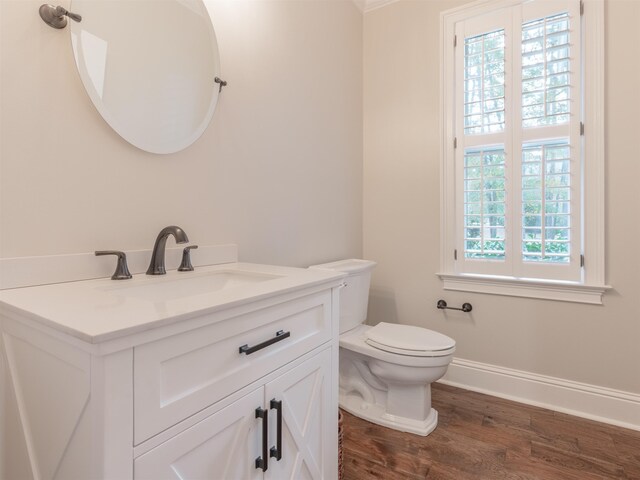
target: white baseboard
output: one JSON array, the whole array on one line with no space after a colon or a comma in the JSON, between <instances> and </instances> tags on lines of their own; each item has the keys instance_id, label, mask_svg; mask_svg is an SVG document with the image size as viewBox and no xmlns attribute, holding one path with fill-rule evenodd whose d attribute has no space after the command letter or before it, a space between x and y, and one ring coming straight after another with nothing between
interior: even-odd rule
<instances>
[{"instance_id":1,"label":"white baseboard","mask_svg":"<svg viewBox=\"0 0 640 480\"><path fill-rule=\"evenodd\" d=\"M606 388L572 381L458 358L454 358L448 369L447 373L440 381L441 383L507 399L622 427L640 431L640 394Z\"/></svg>"}]
</instances>

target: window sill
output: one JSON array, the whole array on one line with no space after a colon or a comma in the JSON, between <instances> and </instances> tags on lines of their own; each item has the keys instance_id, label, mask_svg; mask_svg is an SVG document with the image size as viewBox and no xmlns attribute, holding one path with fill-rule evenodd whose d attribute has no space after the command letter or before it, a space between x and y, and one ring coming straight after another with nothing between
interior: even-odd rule
<instances>
[{"instance_id":1,"label":"window sill","mask_svg":"<svg viewBox=\"0 0 640 480\"><path fill-rule=\"evenodd\" d=\"M541 299L591 304L602 304L602 295L612 287L605 285L587 285L568 282L562 282L524 279L506 277L475 275L464 275L437 273L443 283L443 289L450 290L499 295Z\"/></svg>"}]
</instances>

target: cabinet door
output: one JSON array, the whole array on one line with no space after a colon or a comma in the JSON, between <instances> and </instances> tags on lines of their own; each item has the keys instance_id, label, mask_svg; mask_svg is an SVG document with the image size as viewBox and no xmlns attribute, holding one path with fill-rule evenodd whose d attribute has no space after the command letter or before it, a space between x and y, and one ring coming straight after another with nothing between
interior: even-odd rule
<instances>
[{"instance_id":1,"label":"cabinet door","mask_svg":"<svg viewBox=\"0 0 640 480\"><path fill-rule=\"evenodd\" d=\"M261 419L255 417L256 408L264 406L264 388L261 387L148 452L134 460L134 479L139 480L259 480L263 478L263 471L255 468L255 459L260 456L261 442Z\"/></svg>"},{"instance_id":2,"label":"cabinet door","mask_svg":"<svg viewBox=\"0 0 640 480\"><path fill-rule=\"evenodd\" d=\"M337 478L337 405L331 405L331 349L328 348L266 385L265 398L267 407L273 406L270 400L282 401L282 423L281 427L282 443L281 459L270 458L268 469L265 474L265 480L308 480L333 479ZM278 428L277 411L274 407L269 414L269 446L277 447L277 434Z\"/></svg>"}]
</instances>

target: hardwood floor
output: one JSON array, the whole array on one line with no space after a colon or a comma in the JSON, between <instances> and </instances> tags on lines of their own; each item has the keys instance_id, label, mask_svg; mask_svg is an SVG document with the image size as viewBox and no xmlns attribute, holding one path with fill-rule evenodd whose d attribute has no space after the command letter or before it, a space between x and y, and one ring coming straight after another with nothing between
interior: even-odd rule
<instances>
[{"instance_id":1,"label":"hardwood floor","mask_svg":"<svg viewBox=\"0 0 640 480\"><path fill-rule=\"evenodd\" d=\"M345 412L343 453L344 457L344 480L416 480L420 479L439 480L493 479L544 480L640 479L640 432L621 428L440 384L434 384L432 388L433 406L439 413L439 425L431 435L424 437L399 432L366 422Z\"/></svg>"}]
</instances>

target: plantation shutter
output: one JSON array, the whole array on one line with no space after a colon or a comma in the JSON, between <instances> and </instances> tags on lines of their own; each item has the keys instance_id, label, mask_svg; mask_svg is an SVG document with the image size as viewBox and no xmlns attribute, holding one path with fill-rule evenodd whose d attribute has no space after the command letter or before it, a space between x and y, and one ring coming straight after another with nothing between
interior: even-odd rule
<instances>
[{"instance_id":1,"label":"plantation shutter","mask_svg":"<svg viewBox=\"0 0 640 480\"><path fill-rule=\"evenodd\" d=\"M580 280L582 164L580 128L581 112L580 12L578 0L529 2L456 23L455 75L456 83L455 107L456 165L456 273L484 274L562 280Z\"/></svg>"}]
</instances>

